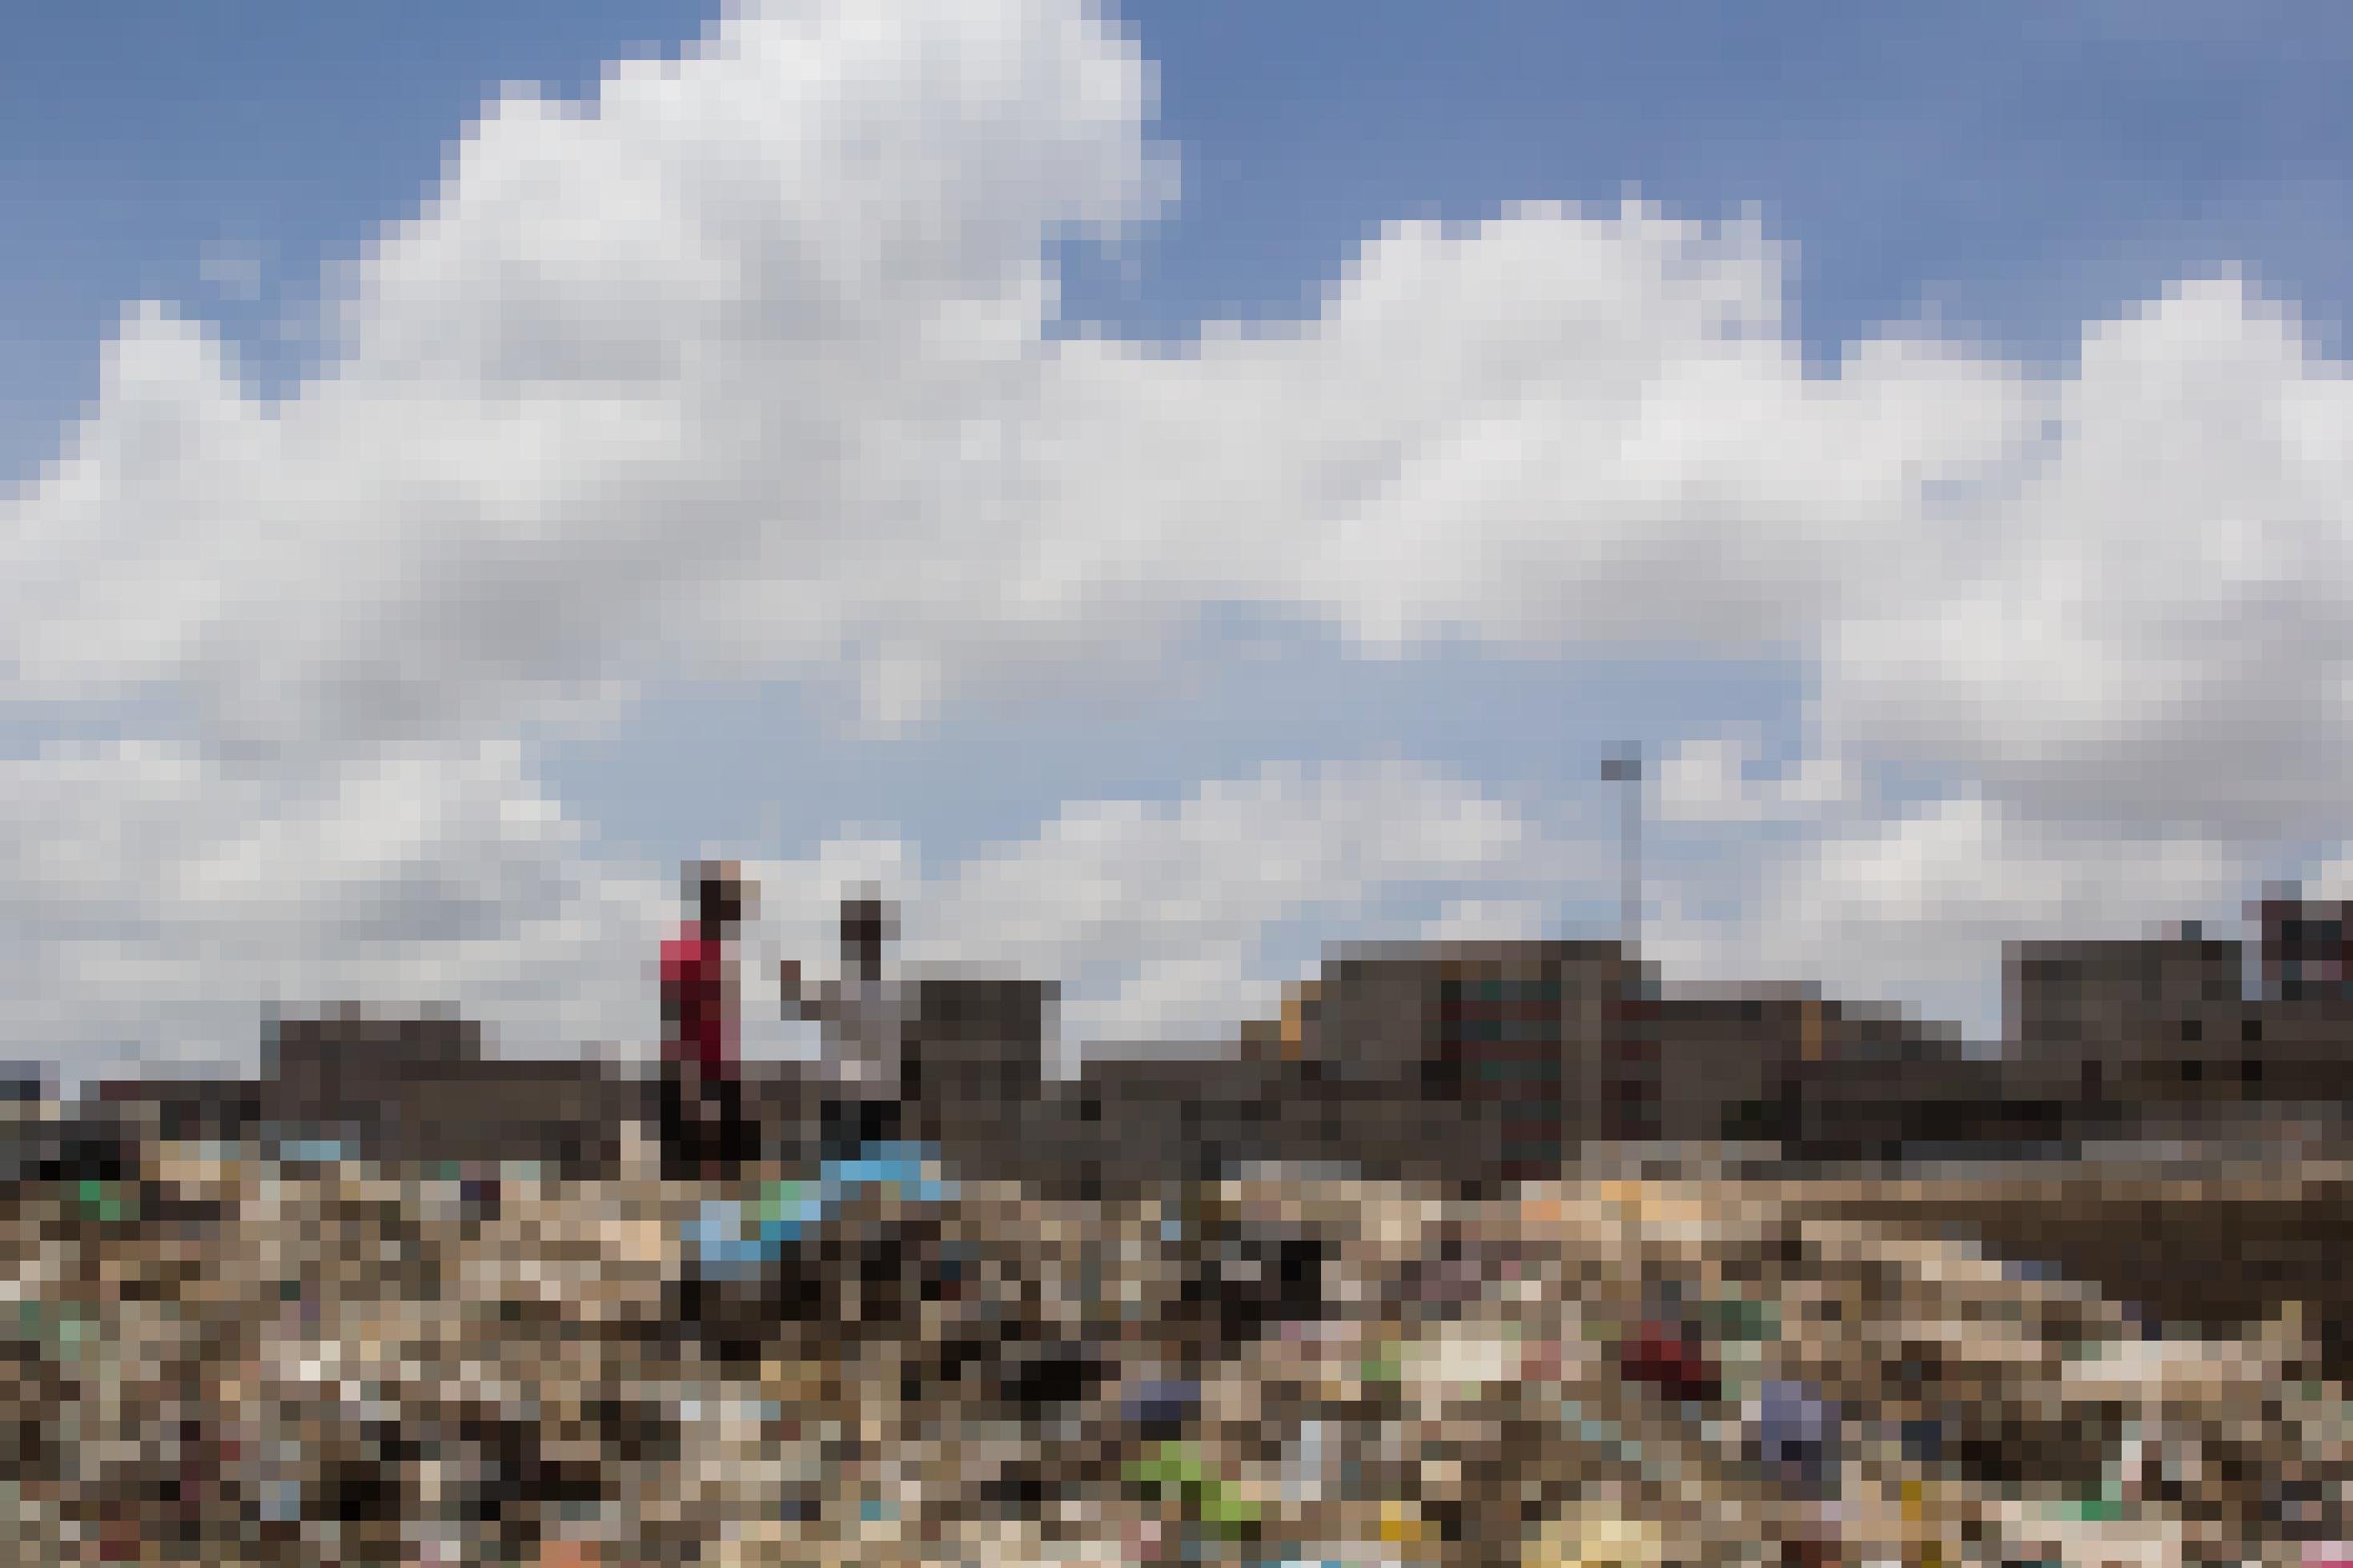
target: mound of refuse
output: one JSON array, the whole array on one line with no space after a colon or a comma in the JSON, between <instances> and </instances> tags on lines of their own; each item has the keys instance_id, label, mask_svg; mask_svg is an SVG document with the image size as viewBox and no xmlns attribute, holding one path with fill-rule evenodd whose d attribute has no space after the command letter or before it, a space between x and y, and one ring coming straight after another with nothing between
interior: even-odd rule
<instances>
[{"instance_id":1,"label":"mound of refuse","mask_svg":"<svg viewBox=\"0 0 2353 1568\"><path fill-rule=\"evenodd\" d=\"M8 1420L0 1423L0 1509L16 1561L245 1563L2324 1563L2345 1558L2348 1412L2294 1306L2232 1338L2176 1336L2086 1288L1811 1203L1801 1192L1696 1180L1535 1184L1484 1202L1392 1184L1263 1176L1103 1203L1050 1202L1008 1186L957 1183L920 1146L892 1146L794 1183L774 1169L726 1187L661 1182L638 1163L610 1182L553 1182L524 1171L452 1181L218 1146L164 1145L135 1177L16 1183L1 1212Z\"/></svg>"}]
</instances>

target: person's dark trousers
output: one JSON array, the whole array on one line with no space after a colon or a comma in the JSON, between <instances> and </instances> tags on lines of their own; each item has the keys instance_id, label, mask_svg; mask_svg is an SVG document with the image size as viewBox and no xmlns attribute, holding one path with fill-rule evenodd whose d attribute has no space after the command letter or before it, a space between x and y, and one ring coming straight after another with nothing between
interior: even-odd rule
<instances>
[{"instance_id":1,"label":"person's dark trousers","mask_svg":"<svg viewBox=\"0 0 2353 1568\"><path fill-rule=\"evenodd\" d=\"M689 1180L700 1175L700 1150L693 1122L688 1112L688 1089L683 1068L677 1063L665 1061L660 1071L658 1122L662 1175L665 1180Z\"/></svg>"},{"instance_id":2,"label":"person's dark trousers","mask_svg":"<svg viewBox=\"0 0 2353 1568\"><path fill-rule=\"evenodd\" d=\"M659 1114L663 1174L669 1180L724 1179L734 1175L742 1163L757 1158L757 1129L744 1111L741 1085L731 1077L703 1074L693 1064L665 1063L661 1079Z\"/></svg>"},{"instance_id":3,"label":"person's dark trousers","mask_svg":"<svg viewBox=\"0 0 2353 1568\"><path fill-rule=\"evenodd\" d=\"M897 1138L900 1130L902 1107L896 1100L828 1100L821 1105L820 1159L838 1162L854 1159L864 1147Z\"/></svg>"},{"instance_id":4,"label":"person's dark trousers","mask_svg":"<svg viewBox=\"0 0 2353 1568\"><path fill-rule=\"evenodd\" d=\"M758 1128L746 1110L742 1083L732 1074L706 1079L703 1086L707 1105L705 1163L720 1179L735 1179L745 1165L755 1163L760 1155Z\"/></svg>"},{"instance_id":5,"label":"person's dark trousers","mask_svg":"<svg viewBox=\"0 0 2353 1568\"><path fill-rule=\"evenodd\" d=\"M753 1107L748 1103L742 1080L730 1077L725 1082L723 1093L723 1121L727 1130L723 1157L732 1170L757 1164L766 1153L764 1124Z\"/></svg>"}]
</instances>

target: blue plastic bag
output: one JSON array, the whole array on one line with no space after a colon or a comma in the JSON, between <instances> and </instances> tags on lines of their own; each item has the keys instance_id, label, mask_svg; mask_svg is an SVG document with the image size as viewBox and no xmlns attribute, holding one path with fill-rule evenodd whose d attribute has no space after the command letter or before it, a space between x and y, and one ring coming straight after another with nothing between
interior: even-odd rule
<instances>
[{"instance_id":1,"label":"blue plastic bag","mask_svg":"<svg viewBox=\"0 0 2353 1568\"><path fill-rule=\"evenodd\" d=\"M880 1187L895 1188L903 1199L931 1204L953 1197L953 1185L931 1175L925 1167L937 1165L937 1152L916 1142L875 1144L850 1160L825 1162L817 1183L774 1183L755 1203L726 1199L706 1200L684 1230L689 1255L705 1274L739 1276L755 1272L798 1243L807 1226L824 1221L858 1190Z\"/></svg>"}]
</instances>

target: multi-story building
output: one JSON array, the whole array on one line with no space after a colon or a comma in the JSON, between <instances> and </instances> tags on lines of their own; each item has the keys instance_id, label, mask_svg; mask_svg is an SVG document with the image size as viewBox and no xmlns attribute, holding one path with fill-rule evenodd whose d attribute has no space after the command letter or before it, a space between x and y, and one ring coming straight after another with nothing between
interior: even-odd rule
<instances>
[{"instance_id":1,"label":"multi-story building","mask_svg":"<svg viewBox=\"0 0 2353 1568\"><path fill-rule=\"evenodd\" d=\"M2027 944L2012 954L2010 1093L2016 1098L2065 1103L2073 1122L2089 1133L2180 1130L2268 1106L2326 1112L2353 1098L2353 1010L2344 986L2345 906L2274 898L2261 904L2263 994L2244 998L2242 944L2200 938L2197 933L2138 942Z\"/></svg>"},{"instance_id":2,"label":"multi-story building","mask_svg":"<svg viewBox=\"0 0 2353 1568\"><path fill-rule=\"evenodd\" d=\"M2243 953L2240 942L2203 937L2194 926L2172 936L2151 940L2019 943L2005 955L2005 976L2012 1089L2020 1099L2070 1102L2090 1108L2116 1106L2122 1084L2144 1077L2146 1061L2168 1056L2181 1037L2183 1021L2220 1010L2234 1014L2242 1003Z\"/></svg>"},{"instance_id":3,"label":"multi-story building","mask_svg":"<svg viewBox=\"0 0 2353 1568\"><path fill-rule=\"evenodd\" d=\"M1457 1107L1464 1141L1488 1150L1507 1177L1554 1173L1606 1111L1599 1109L1646 1064L1611 1050L1631 1023L1623 1007L1630 972L1615 942L1533 942L1421 944L1345 950L1324 965L1311 1019L1301 1010L1302 1055L1315 1061L1325 1083L1365 1083Z\"/></svg>"}]
</instances>

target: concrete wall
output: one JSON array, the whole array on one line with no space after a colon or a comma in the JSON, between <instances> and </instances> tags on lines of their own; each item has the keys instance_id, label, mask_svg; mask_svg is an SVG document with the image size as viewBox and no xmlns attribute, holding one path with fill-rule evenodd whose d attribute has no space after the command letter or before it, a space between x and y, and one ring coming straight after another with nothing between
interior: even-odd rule
<instances>
[{"instance_id":1,"label":"concrete wall","mask_svg":"<svg viewBox=\"0 0 2353 1568\"><path fill-rule=\"evenodd\" d=\"M1788 1104L1809 1051L1819 1057L1823 1031L1821 1004L1794 994L1667 999L1659 1004L1656 1030L1661 1095L1658 1136L1671 1142L1708 1142L1775 1136L1789 1119Z\"/></svg>"},{"instance_id":2,"label":"concrete wall","mask_svg":"<svg viewBox=\"0 0 2353 1568\"><path fill-rule=\"evenodd\" d=\"M1051 984L994 977L940 975L913 978L903 1068L909 1100L906 1131L937 1143L962 1168L976 1175L1018 1171L1029 1158L1039 1131L1037 1108L1044 1097L1044 1042L1053 1024L1057 990Z\"/></svg>"},{"instance_id":3,"label":"concrete wall","mask_svg":"<svg viewBox=\"0 0 2353 1568\"><path fill-rule=\"evenodd\" d=\"M485 1164L517 1159L581 1169L607 1166L617 1154L620 1124L652 1112L650 1084L592 1059L522 1060L484 1057L479 1026L459 1019L372 1019L346 1010L320 1018L282 1021L264 1045L265 1072L258 1086L261 1123L280 1137L335 1139L395 1163Z\"/></svg>"},{"instance_id":4,"label":"concrete wall","mask_svg":"<svg viewBox=\"0 0 2353 1568\"><path fill-rule=\"evenodd\" d=\"M1893 1054L1810 1062L1799 1075L1796 1144L1801 1152L1815 1157L1866 1159L1968 1142L2023 1140L2025 1122L2013 1122L2004 1105L2000 1064L1960 1058L1941 1044L1930 1043Z\"/></svg>"}]
</instances>

